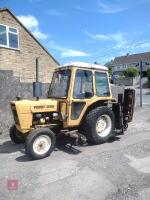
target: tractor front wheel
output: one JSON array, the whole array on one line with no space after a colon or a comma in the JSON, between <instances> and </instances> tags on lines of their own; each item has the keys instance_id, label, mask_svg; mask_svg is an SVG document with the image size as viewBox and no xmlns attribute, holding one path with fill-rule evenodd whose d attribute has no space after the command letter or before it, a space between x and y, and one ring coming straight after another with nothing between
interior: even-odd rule
<instances>
[{"instance_id":1,"label":"tractor front wheel","mask_svg":"<svg viewBox=\"0 0 150 200\"><path fill-rule=\"evenodd\" d=\"M9 134L12 142L16 144L21 144L25 142L25 139L17 129L15 125L13 125L10 129Z\"/></svg>"},{"instance_id":2,"label":"tractor front wheel","mask_svg":"<svg viewBox=\"0 0 150 200\"><path fill-rule=\"evenodd\" d=\"M31 158L36 159L41 159L46 157L50 155L54 149L55 148L56 138L55 134L49 129L47 128L39 128L30 132L26 139L26 143L25 146L26 152Z\"/></svg>"}]
</instances>

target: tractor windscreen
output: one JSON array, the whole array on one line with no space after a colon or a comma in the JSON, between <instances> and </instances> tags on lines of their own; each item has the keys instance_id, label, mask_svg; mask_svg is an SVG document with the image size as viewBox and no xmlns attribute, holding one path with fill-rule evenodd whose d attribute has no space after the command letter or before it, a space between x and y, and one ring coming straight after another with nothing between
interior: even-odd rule
<instances>
[{"instance_id":1,"label":"tractor windscreen","mask_svg":"<svg viewBox=\"0 0 150 200\"><path fill-rule=\"evenodd\" d=\"M52 98L66 98L68 94L68 92L70 80L71 71L69 69L67 70L63 70L55 72L54 72L52 80L49 91L48 96Z\"/></svg>"}]
</instances>

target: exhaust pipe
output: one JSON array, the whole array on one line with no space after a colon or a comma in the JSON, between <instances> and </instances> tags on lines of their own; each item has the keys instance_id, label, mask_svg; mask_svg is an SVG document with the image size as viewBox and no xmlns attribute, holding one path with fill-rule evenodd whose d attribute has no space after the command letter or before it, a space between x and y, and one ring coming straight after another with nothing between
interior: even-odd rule
<instances>
[{"instance_id":1,"label":"exhaust pipe","mask_svg":"<svg viewBox=\"0 0 150 200\"><path fill-rule=\"evenodd\" d=\"M40 59L36 58L36 82L33 82L33 96L36 97L37 101L38 100L40 99L38 98L42 96L42 84L43 83L39 82L39 60Z\"/></svg>"}]
</instances>

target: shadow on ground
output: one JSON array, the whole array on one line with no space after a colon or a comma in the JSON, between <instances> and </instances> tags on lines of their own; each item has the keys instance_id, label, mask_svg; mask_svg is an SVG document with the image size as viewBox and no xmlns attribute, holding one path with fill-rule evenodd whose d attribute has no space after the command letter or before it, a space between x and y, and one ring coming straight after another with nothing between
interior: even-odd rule
<instances>
[{"instance_id":1,"label":"shadow on ground","mask_svg":"<svg viewBox=\"0 0 150 200\"><path fill-rule=\"evenodd\" d=\"M23 151L24 147L24 144L20 144L18 145L14 144L10 141L6 141L0 145L0 153L12 153L20 151L20 152L24 153L24 149Z\"/></svg>"},{"instance_id":2,"label":"shadow on ground","mask_svg":"<svg viewBox=\"0 0 150 200\"><path fill-rule=\"evenodd\" d=\"M65 153L73 155L77 155L81 153L82 153L82 148L93 146L87 143L86 143L82 145L76 145L75 139L62 135L57 138L56 147L54 151L63 151ZM22 155L16 158L16 161L20 162L24 162L33 161L30 157L26 155L24 147L24 144L17 145L12 143L11 141L6 141L0 145L0 154L5 153L11 153L20 152L24 155ZM112 138L108 141L108 143L112 143L112 142L120 140L120 138L116 136Z\"/></svg>"},{"instance_id":3,"label":"shadow on ground","mask_svg":"<svg viewBox=\"0 0 150 200\"><path fill-rule=\"evenodd\" d=\"M74 144L76 143L74 138L69 137L62 135L61 134L58 138L57 136L56 145L55 151L62 151L69 154L76 155L82 152L83 151L79 150L79 145ZM88 144L84 145L87 146L87 145Z\"/></svg>"}]
</instances>

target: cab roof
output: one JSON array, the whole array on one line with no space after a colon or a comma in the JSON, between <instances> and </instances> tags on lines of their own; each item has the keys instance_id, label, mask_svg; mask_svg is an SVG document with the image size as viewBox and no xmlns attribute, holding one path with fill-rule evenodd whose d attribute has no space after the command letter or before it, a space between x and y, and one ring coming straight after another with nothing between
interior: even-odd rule
<instances>
[{"instance_id":1,"label":"cab roof","mask_svg":"<svg viewBox=\"0 0 150 200\"><path fill-rule=\"evenodd\" d=\"M108 68L104 66L97 64L88 63L82 62L71 62L63 65L61 65L56 68L57 70L63 68L77 67L80 68L95 69L99 70L108 71Z\"/></svg>"}]
</instances>

